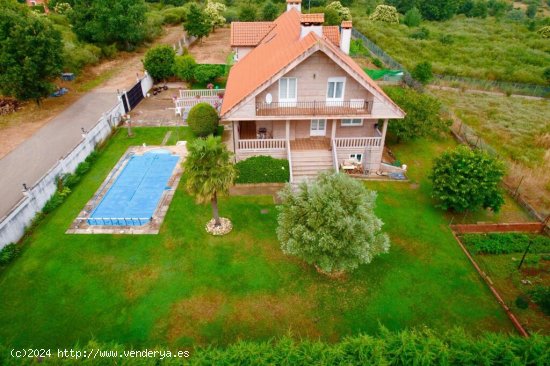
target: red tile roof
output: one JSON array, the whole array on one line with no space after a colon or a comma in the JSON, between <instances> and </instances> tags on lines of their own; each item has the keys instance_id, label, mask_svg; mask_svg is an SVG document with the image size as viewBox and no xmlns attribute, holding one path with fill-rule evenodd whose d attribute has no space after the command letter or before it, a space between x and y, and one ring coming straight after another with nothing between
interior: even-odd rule
<instances>
[{"instance_id":1,"label":"red tile roof","mask_svg":"<svg viewBox=\"0 0 550 366\"><path fill-rule=\"evenodd\" d=\"M324 13L311 13L309 14L301 14L300 21L302 23L323 23L324 21Z\"/></svg>"},{"instance_id":2,"label":"red tile roof","mask_svg":"<svg viewBox=\"0 0 550 366\"><path fill-rule=\"evenodd\" d=\"M404 114L399 108L365 72L354 61L327 38L317 36L313 31L301 38L300 14L295 8L285 12L273 22L274 26L271 30L261 41L256 48L232 67L229 75L221 111L222 117L232 110L240 103L253 96L254 91L263 86L268 86L272 84L276 75L294 62L298 64L302 55L320 50L328 54L330 53L341 61L342 66L346 66L351 69L358 79L361 79L371 87L377 91L379 95L390 103L399 111Z\"/></svg>"},{"instance_id":3,"label":"red tile roof","mask_svg":"<svg viewBox=\"0 0 550 366\"><path fill-rule=\"evenodd\" d=\"M290 3L300 3L303 1L301 0L288 0L285 2Z\"/></svg>"},{"instance_id":4,"label":"red tile roof","mask_svg":"<svg viewBox=\"0 0 550 366\"><path fill-rule=\"evenodd\" d=\"M350 20L346 21L342 21L341 25L343 29L344 28L352 28L352 21L348 21Z\"/></svg>"},{"instance_id":5,"label":"red tile roof","mask_svg":"<svg viewBox=\"0 0 550 366\"><path fill-rule=\"evenodd\" d=\"M323 36L332 42L334 45L339 46L340 44L340 36L339 27L337 26L323 26Z\"/></svg>"},{"instance_id":6,"label":"red tile roof","mask_svg":"<svg viewBox=\"0 0 550 366\"><path fill-rule=\"evenodd\" d=\"M231 22L231 46L256 46L269 32L276 25L272 22Z\"/></svg>"}]
</instances>

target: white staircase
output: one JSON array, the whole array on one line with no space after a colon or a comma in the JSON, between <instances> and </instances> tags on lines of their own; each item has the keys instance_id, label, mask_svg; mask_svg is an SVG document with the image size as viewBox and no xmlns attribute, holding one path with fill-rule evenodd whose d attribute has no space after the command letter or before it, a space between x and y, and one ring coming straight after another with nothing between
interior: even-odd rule
<instances>
[{"instance_id":1,"label":"white staircase","mask_svg":"<svg viewBox=\"0 0 550 366\"><path fill-rule=\"evenodd\" d=\"M323 171L327 171L333 168L333 161L332 152L328 150L291 150L292 163L293 183L299 183L306 180L310 180L315 178L317 174Z\"/></svg>"}]
</instances>

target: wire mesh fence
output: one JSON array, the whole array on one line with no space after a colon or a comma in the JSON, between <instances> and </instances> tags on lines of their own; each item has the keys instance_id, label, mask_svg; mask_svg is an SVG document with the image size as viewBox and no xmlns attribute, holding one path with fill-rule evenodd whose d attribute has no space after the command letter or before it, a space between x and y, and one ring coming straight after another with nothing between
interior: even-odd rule
<instances>
[{"instance_id":1,"label":"wire mesh fence","mask_svg":"<svg viewBox=\"0 0 550 366\"><path fill-rule=\"evenodd\" d=\"M487 80L456 76L448 75L434 75L434 79L431 84L448 86L461 88L461 87L484 90L495 91L510 94L514 94L539 97L550 97L550 86L531 84L509 82L493 80Z\"/></svg>"}]
</instances>

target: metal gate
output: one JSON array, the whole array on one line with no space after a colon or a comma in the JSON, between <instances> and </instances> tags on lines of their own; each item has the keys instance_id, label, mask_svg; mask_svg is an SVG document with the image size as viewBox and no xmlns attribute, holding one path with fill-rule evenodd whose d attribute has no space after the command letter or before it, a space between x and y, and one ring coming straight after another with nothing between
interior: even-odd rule
<instances>
[{"instance_id":1,"label":"metal gate","mask_svg":"<svg viewBox=\"0 0 550 366\"><path fill-rule=\"evenodd\" d=\"M127 113L137 106L144 97L143 94L141 84L141 80L133 86L130 90L123 95L122 99L125 111Z\"/></svg>"}]
</instances>

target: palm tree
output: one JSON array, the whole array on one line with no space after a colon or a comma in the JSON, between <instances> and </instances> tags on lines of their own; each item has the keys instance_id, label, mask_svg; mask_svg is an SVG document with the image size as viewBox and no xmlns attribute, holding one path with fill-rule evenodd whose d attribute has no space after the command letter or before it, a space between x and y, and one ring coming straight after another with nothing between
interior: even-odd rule
<instances>
[{"instance_id":1,"label":"palm tree","mask_svg":"<svg viewBox=\"0 0 550 366\"><path fill-rule=\"evenodd\" d=\"M196 139L188 145L188 154L184 163L184 167L186 176L186 186L189 193L195 196L198 203L204 203L211 202L215 226L221 225L218 209L217 199L219 194L227 194L236 177L236 171L234 165L231 161L231 154L221 140L221 137L215 137L211 135L204 139Z\"/></svg>"}]
</instances>

